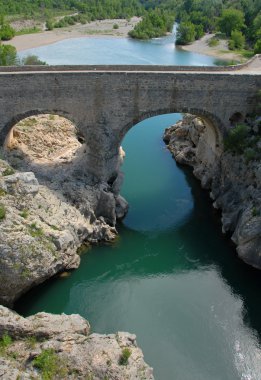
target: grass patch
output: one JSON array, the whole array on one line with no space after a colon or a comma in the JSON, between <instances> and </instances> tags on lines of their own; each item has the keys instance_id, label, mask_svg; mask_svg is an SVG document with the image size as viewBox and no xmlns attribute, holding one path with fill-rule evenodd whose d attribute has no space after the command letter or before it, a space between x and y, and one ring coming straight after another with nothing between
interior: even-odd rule
<instances>
[{"instance_id":1,"label":"grass patch","mask_svg":"<svg viewBox=\"0 0 261 380\"><path fill-rule=\"evenodd\" d=\"M19 215L24 218L26 219L29 215L29 211L26 209L25 209L21 211Z\"/></svg>"},{"instance_id":2,"label":"grass patch","mask_svg":"<svg viewBox=\"0 0 261 380\"><path fill-rule=\"evenodd\" d=\"M43 380L51 380L56 377L57 378L65 378L68 373L67 369L63 362L62 361L58 356L53 349L47 349L42 351L40 355L39 355L34 359L32 363L34 367L38 369L41 373L42 377Z\"/></svg>"},{"instance_id":3,"label":"grass patch","mask_svg":"<svg viewBox=\"0 0 261 380\"><path fill-rule=\"evenodd\" d=\"M0 204L0 221L4 219L6 215L6 209L4 205L2 204Z\"/></svg>"},{"instance_id":4,"label":"grass patch","mask_svg":"<svg viewBox=\"0 0 261 380\"><path fill-rule=\"evenodd\" d=\"M128 363L129 358L131 355L131 350L128 348L124 348L123 350L122 348L122 352L119 359L119 365L127 365Z\"/></svg>"},{"instance_id":5,"label":"grass patch","mask_svg":"<svg viewBox=\"0 0 261 380\"><path fill-rule=\"evenodd\" d=\"M16 35L19 36L19 35L32 34L41 32L43 31L39 28L34 26L35 27L28 28L24 28L18 31L16 31Z\"/></svg>"},{"instance_id":6,"label":"grass patch","mask_svg":"<svg viewBox=\"0 0 261 380\"><path fill-rule=\"evenodd\" d=\"M12 338L6 333L5 333L0 340L0 354L2 355L6 354L6 351L8 347L12 344Z\"/></svg>"},{"instance_id":7,"label":"grass patch","mask_svg":"<svg viewBox=\"0 0 261 380\"><path fill-rule=\"evenodd\" d=\"M6 191L1 188L0 189L0 197L2 197L6 195Z\"/></svg>"},{"instance_id":8,"label":"grass patch","mask_svg":"<svg viewBox=\"0 0 261 380\"><path fill-rule=\"evenodd\" d=\"M36 223L32 223L29 227L29 232L32 237L42 237L44 235L43 231L41 227L37 227Z\"/></svg>"}]
</instances>

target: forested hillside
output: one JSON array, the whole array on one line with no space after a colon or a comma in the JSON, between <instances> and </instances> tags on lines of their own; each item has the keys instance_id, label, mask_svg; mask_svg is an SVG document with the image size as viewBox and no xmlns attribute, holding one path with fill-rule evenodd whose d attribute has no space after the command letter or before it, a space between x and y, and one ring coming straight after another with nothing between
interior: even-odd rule
<instances>
[{"instance_id":1,"label":"forested hillside","mask_svg":"<svg viewBox=\"0 0 261 380\"><path fill-rule=\"evenodd\" d=\"M176 20L180 22L178 37L178 43L185 44L192 42L196 39L202 37L204 33L218 31L231 40L230 45L231 48L241 48L245 46L249 48L255 48L255 53L261 53L261 0L140 0L141 4L147 9L158 7L162 8L171 12L175 12Z\"/></svg>"},{"instance_id":2,"label":"forested hillside","mask_svg":"<svg viewBox=\"0 0 261 380\"><path fill-rule=\"evenodd\" d=\"M128 18L134 16L143 16L143 21L135 27L134 31L130 33L131 37L144 39L166 34L171 29L170 25L175 18L179 23L177 39L177 44L187 44L209 32L219 32L218 38L228 38L230 49L254 49L255 53L261 53L261 0L0 0L0 16L5 15L7 19L11 17L39 18L44 19L48 22L47 27L60 27L77 22L86 22L91 20L111 18ZM51 18L59 14L73 14L78 13L56 23ZM216 43L214 38L212 44Z\"/></svg>"}]
</instances>

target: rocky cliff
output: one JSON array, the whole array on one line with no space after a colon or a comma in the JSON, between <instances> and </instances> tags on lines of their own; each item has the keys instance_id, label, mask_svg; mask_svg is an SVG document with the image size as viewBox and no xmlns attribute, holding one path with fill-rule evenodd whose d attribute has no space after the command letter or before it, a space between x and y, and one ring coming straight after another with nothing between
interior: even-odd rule
<instances>
[{"instance_id":1,"label":"rocky cliff","mask_svg":"<svg viewBox=\"0 0 261 380\"><path fill-rule=\"evenodd\" d=\"M109 183L94 183L91 178L81 177L78 173L82 154L86 147L83 141L79 142L80 138L76 133L74 126L65 119L47 115L43 115L36 118L28 118L17 125L8 138L4 156L8 162L0 159L0 274L1 278L0 291L0 303L11 306L18 297L30 288L42 282L57 273L78 267L80 262L80 257L77 252L78 248L84 243L91 243L101 241L112 241L117 233L115 227L116 219L124 216L127 209L127 203L119 194L119 186L112 187Z\"/></svg>"},{"instance_id":2,"label":"rocky cliff","mask_svg":"<svg viewBox=\"0 0 261 380\"><path fill-rule=\"evenodd\" d=\"M226 149L219 148L215 142L214 131L199 118L192 115L186 115L184 119L165 131L164 140L178 163L192 166L194 175L201 181L202 187L210 190L210 195L213 200L213 207L221 209L223 232L231 234L231 238L235 244L239 257L251 266L261 269L261 164L260 160L261 154L261 137L260 118L246 120L246 134L242 143L242 152L237 153L233 146Z\"/></svg>"},{"instance_id":3,"label":"rocky cliff","mask_svg":"<svg viewBox=\"0 0 261 380\"><path fill-rule=\"evenodd\" d=\"M0 378L7 380L48 379L119 380L154 380L152 370L144 361L142 351L137 347L135 335L121 332L109 335L91 334L89 322L78 315L53 315L45 313L39 313L28 318L24 318L0 305L0 352Z\"/></svg>"}]
</instances>

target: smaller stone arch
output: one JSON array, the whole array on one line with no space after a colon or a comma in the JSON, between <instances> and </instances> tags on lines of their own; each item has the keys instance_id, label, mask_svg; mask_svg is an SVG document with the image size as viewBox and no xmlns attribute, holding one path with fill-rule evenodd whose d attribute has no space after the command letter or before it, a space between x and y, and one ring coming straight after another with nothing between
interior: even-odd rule
<instances>
[{"instance_id":1,"label":"smaller stone arch","mask_svg":"<svg viewBox=\"0 0 261 380\"><path fill-rule=\"evenodd\" d=\"M44 109L38 109L36 110L29 110L18 114L13 117L5 124L1 130L0 135L0 146L3 147L8 143L12 137L12 130L14 126L22 120L32 116L37 116L42 114L46 114L55 115L61 116L71 121L76 127L77 129L77 122L71 114L62 110L50 109L52 110Z\"/></svg>"}]
</instances>

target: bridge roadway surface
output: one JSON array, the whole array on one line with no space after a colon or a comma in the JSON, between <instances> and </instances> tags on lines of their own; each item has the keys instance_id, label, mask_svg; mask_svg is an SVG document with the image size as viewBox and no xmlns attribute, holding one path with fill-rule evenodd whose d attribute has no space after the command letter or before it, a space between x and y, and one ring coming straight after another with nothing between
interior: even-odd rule
<instances>
[{"instance_id":1,"label":"bridge roadway surface","mask_svg":"<svg viewBox=\"0 0 261 380\"><path fill-rule=\"evenodd\" d=\"M203 73L241 75L239 74L261 75L261 54L255 56L246 63L232 66L187 66L143 65L67 65L45 66L18 66L0 67L0 75L8 74L47 73L55 72L53 73L80 72L91 72L95 71L100 72L132 72L136 73L140 72L144 73L147 72L160 73L164 72L169 73L180 73L178 72L194 74Z\"/></svg>"}]
</instances>

